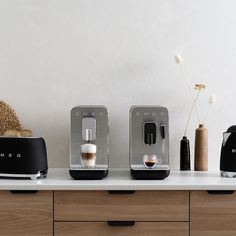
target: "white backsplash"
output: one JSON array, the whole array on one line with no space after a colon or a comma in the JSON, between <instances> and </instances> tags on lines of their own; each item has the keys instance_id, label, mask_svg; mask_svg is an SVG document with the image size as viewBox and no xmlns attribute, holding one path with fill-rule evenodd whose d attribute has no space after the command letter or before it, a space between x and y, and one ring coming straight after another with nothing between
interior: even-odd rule
<instances>
[{"instance_id":1,"label":"white backsplash","mask_svg":"<svg viewBox=\"0 0 236 236\"><path fill-rule=\"evenodd\" d=\"M49 167L69 167L69 112L72 107L81 104L105 104L110 112L110 155L112 167L128 167L128 109L133 105L154 104L168 107L170 119L170 158L171 168L179 169L179 143L183 133L191 103L191 98L181 76L181 72L174 61L174 55L178 52L185 58L185 72L191 84L201 82L207 84L207 89L200 100L204 111L207 107L207 96L214 92L217 97L217 103L212 110L207 123L209 130L209 169L218 169L222 132L232 124L236 124L235 99L236 42L235 13L236 1L232 0L119 0L50 0L46 1L42 0L0 0L0 79L1 99L12 105L17 112L24 126L33 130L35 135L43 136L47 142ZM195 113L187 132L191 142L191 151L193 154L194 130L198 126Z\"/></svg>"}]
</instances>

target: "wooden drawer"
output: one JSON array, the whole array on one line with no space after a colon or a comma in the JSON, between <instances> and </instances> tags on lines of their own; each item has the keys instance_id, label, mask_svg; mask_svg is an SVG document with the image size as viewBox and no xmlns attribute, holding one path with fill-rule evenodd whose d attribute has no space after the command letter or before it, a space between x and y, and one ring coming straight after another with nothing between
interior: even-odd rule
<instances>
[{"instance_id":1,"label":"wooden drawer","mask_svg":"<svg viewBox=\"0 0 236 236\"><path fill-rule=\"evenodd\" d=\"M190 228L191 236L236 236L236 226L235 222L236 216L236 193L232 194L208 194L207 191L191 191L190 196Z\"/></svg>"},{"instance_id":2,"label":"wooden drawer","mask_svg":"<svg viewBox=\"0 0 236 236\"><path fill-rule=\"evenodd\" d=\"M55 236L77 236L81 235L92 236L108 236L112 235L119 236L130 236L128 235L137 236L164 236L162 235L169 236L188 236L189 232L189 226L187 222L136 222L134 226L110 226L105 222L55 222Z\"/></svg>"},{"instance_id":3,"label":"wooden drawer","mask_svg":"<svg viewBox=\"0 0 236 236\"><path fill-rule=\"evenodd\" d=\"M124 220L145 221L189 221L189 191L137 191L133 194L111 194L106 191L56 191L54 195L55 199L54 200L55 205L54 212L56 221L103 221L116 220L120 221Z\"/></svg>"},{"instance_id":4,"label":"wooden drawer","mask_svg":"<svg viewBox=\"0 0 236 236\"><path fill-rule=\"evenodd\" d=\"M52 192L48 191L41 191L36 193L30 194L29 193L13 194L9 191L0 191L0 235L8 236L15 236L13 235L22 236L20 235L29 236L36 235L45 236L53 234L53 196Z\"/></svg>"}]
</instances>

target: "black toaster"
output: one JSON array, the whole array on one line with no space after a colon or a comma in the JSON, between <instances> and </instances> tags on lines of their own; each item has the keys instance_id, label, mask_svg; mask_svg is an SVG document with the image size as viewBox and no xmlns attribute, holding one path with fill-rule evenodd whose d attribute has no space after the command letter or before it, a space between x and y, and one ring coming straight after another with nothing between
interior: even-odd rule
<instances>
[{"instance_id":1,"label":"black toaster","mask_svg":"<svg viewBox=\"0 0 236 236\"><path fill-rule=\"evenodd\" d=\"M42 177L46 177L48 170L47 158L46 145L44 139L40 137L8 137L0 136L0 178L15 178L32 179L36 179Z\"/></svg>"}]
</instances>

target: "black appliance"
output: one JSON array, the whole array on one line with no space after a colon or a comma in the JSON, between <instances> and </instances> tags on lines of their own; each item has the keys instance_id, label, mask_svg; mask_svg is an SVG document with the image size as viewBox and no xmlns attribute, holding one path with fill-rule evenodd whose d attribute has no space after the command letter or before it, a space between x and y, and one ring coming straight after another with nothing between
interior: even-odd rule
<instances>
[{"instance_id":1,"label":"black appliance","mask_svg":"<svg viewBox=\"0 0 236 236\"><path fill-rule=\"evenodd\" d=\"M223 133L223 140L221 149L220 166L221 176L226 177L236 177L236 125L232 125L234 126L229 127L226 132Z\"/></svg>"},{"instance_id":2,"label":"black appliance","mask_svg":"<svg viewBox=\"0 0 236 236\"><path fill-rule=\"evenodd\" d=\"M44 139L40 137L6 137L2 136L0 139L0 178L15 178L32 179L36 179L42 177L46 177L48 170L46 146Z\"/></svg>"}]
</instances>

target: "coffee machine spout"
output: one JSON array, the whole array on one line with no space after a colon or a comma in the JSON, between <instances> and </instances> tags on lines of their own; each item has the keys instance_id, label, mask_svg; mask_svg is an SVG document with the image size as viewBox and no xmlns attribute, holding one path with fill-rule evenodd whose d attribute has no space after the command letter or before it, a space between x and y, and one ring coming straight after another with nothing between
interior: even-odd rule
<instances>
[{"instance_id":1,"label":"coffee machine spout","mask_svg":"<svg viewBox=\"0 0 236 236\"><path fill-rule=\"evenodd\" d=\"M152 144L156 144L156 140L157 126L156 122L144 122L143 127L144 125L144 143L149 145L150 147Z\"/></svg>"}]
</instances>

